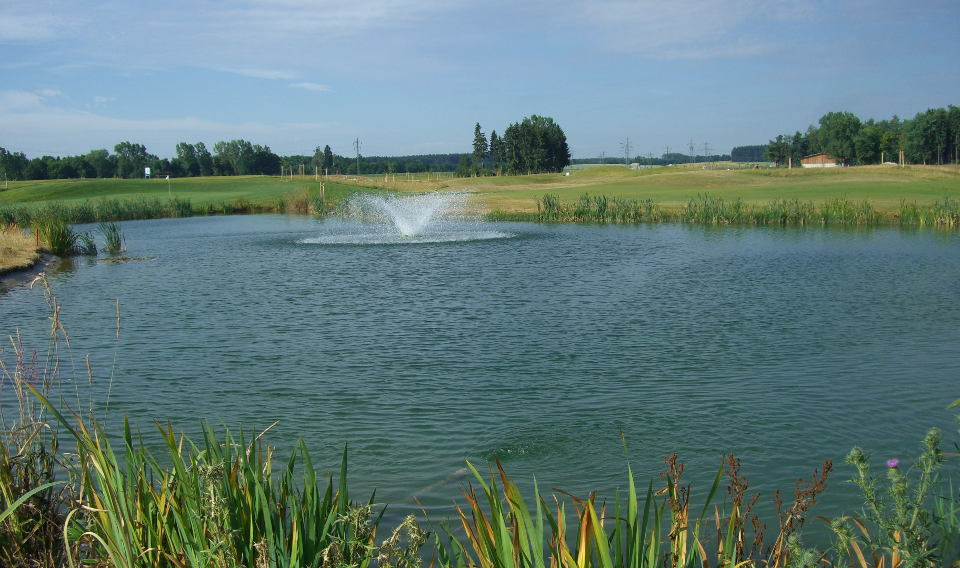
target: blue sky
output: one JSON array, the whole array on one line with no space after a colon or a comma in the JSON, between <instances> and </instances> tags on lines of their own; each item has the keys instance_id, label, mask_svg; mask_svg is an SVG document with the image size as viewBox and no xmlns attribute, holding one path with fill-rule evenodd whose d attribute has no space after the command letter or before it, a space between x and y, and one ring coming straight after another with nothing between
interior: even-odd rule
<instances>
[{"instance_id":1,"label":"blue sky","mask_svg":"<svg viewBox=\"0 0 960 568\"><path fill-rule=\"evenodd\" d=\"M29 155L74 155L126 140L144 144L151 153L173 158L176 143L244 138L281 154L309 154L326 143L337 153L351 155L353 139L360 138L364 155L470 152L475 122L488 134L533 113L552 117L565 130L574 157L621 155L628 137L633 155L695 149L724 154L737 145L764 143L777 134L803 130L828 111L850 111L863 118L911 117L924 109L960 103L960 4L954 0L791 2L767 0L661 2L617 0L491 1L431 0L114 0L4 0L0 7L0 146Z\"/></svg>"}]
</instances>

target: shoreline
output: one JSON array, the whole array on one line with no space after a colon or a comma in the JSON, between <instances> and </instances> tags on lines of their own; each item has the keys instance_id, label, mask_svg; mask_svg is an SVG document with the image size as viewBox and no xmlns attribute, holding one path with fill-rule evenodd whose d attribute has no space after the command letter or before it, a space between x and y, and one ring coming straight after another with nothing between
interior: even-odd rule
<instances>
[{"instance_id":1,"label":"shoreline","mask_svg":"<svg viewBox=\"0 0 960 568\"><path fill-rule=\"evenodd\" d=\"M15 268L0 270L0 295L29 283L34 277L50 268L55 267L63 260L59 257L48 253L40 253L36 261L31 266L27 267Z\"/></svg>"}]
</instances>

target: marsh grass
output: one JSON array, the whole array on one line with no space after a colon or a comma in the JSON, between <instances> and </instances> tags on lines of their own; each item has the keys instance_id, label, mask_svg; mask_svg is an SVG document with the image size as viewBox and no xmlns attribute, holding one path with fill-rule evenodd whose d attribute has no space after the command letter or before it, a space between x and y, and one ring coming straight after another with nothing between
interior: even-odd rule
<instances>
[{"instance_id":1,"label":"marsh grass","mask_svg":"<svg viewBox=\"0 0 960 568\"><path fill-rule=\"evenodd\" d=\"M765 204L750 204L740 198L728 199L702 193L688 200L683 208L667 209L651 200L608 199L604 196L583 195L574 203L562 203L556 194L545 194L537 203L537 221L546 223L561 222L629 224L651 222L680 222L709 225L804 226L824 226L843 225L866 226L894 225L954 229L960 228L960 201L947 197L929 205L902 202L898 211L881 211L868 201L855 201L842 198L833 198L818 202L793 199L774 200Z\"/></svg>"},{"instance_id":2,"label":"marsh grass","mask_svg":"<svg viewBox=\"0 0 960 568\"><path fill-rule=\"evenodd\" d=\"M52 397L60 385L60 347L70 341L59 317L60 307L45 281L41 279L45 299L50 310L50 344L45 353L29 352L18 333L9 337L9 346L0 346L0 356L11 352L13 357L0 357L0 565L11 567L62 566L67 558L62 536L66 512L73 498L72 486L57 478L56 473L66 467L68 459L60 444L59 430L49 422L45 407L33 392Z\"/></svg>"},{"instance_id":3,"label":"marsh grass","mask_svg":"<svg viewBox=\"0 0 960 568\"><path fill-rule=\"evenodd\" d=\"M808 484L798 483L794 503L779 515L779 530L771 546L764 548L762 528L752 510L758 497L747 498L748 483L739 473L739 460L727 455L700 507L691 505L691 486L683 484L684 465L673 455L666 458L667 470L661 476L665 485L656 491L652 482L642 491L628 467L625 494L618 493L612 504L598 503L595 492L583 498L560 491L549 496L541 493L534 482L533 499L529 506L516 485L498 462L488 481L469 463L480 491L471 486L464 494L468 506L456 509L464 537L447 530L447 544L439 550L439 557L443 566L562 568L629 568L735 566L785 567L804 555L797 539L807 510L824 489L830 465L827 461ZM721 482L726 477L729 501L721 504L715 502Z\"/></svg>"},{"instance_id":4,"label":"marsh grass","mask_svg":"<svg viewBox=\"0 0 960 568\"><path fill-rule=\"evenodd\" d=\"M103 236L105 241L103 249L107 254L116 255L124 251L124 240L123 235L118 222L102 222L98 225L98 229Z\"/></svg>"}]
</instances>

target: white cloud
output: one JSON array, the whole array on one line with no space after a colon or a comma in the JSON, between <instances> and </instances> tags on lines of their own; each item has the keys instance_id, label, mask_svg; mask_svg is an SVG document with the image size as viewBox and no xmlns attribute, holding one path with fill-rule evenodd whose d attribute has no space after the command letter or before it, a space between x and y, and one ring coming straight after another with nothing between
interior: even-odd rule
<instances>
[{"instance_id":1,"label":"white cloud","mask_svg":"<svg viewBox=\"0 0 960 568\"><path fill-rule=\"evenodd\" d=\"M318 131L328 130L334 126L329 123L304 122L286 123L272 123L253 121L238 123L221 122L194 117L135 119L118 118L95 112L49 105L36 93L0 90L0 124L4 124L4 134L26 151L39 154L52 152L62 155L82 154L95 147L110 147L120 141L129 140L145 144L152 152L162 156L171 156L177 142L185 140L203 140L211 142L242 138L270 145L276 141L287 141L304 135L315 136ZM56 140L55 147L51 147L51 140Z\"/></svg>"},{"instance_id":2,"label":"white cloud","mask_svg":"<svg viewBox=\"0 0 960 568\"><path fill-rule=\"evenodd\" d=\"M39 94L25 91L5 90L7 91L0 91L0 113L7 111L27 111L43 107L43 99Z\"/></svg>"},{"instance_id":3,"label":"white cloud","mask_svg":"<svg viewBox=\"0 0 960 568\"><path fill-rule=\"evenodd\" d=\"M115 101L116 97L96 96L92 99L95 104L104 104Z\"/></svg>"},{"instance_id":4,"label":"white cloud","mask_svg":"<svg viewBox=\"0 0 960 568\"><path fill-rule=\"evenodd\" d=\"M365 30L378 27L395 27L419 20L433 13L457 3L434 0L326 0L318 2L314 0L242 0L233 4L233 8L226 10L209 10L209 15L224 28L261 36L268 35L283 40L288 33L315 33L320 32L337 35L349 35Z\"/></svg>"},{"instance_id":5,"label":"white cloud","mask_svg":"<svg viewBox=\"0 0 960 568\"><path fill-rule=\"evenodd\" d=\"M773 19L783 19L782 1L742 0L734 2L723 0L695 0L665 3L648 0L591 0L579 2L576 11L580 19L599 32L599 41L611 49L647 57L665 59L727 57L751 57L767 52L770 43L759 38L754 30Z\"/></svg>"},{"instance_id":6,"label":"white cloud","mask_svg":"<svg viewBox=\"0 0 960 568\"><path fill-rule=\"evenodd\" d=\"M245 69L224 68L222 71L233 73L253 78L267 79L272 80L291 80L297 77L296 73L284 70L256 69L251 68Z\"/></svg>"},{"instance_id":7,"label":"white cloud","mask_svg":"<svg viewBox=\"0 0 960 568\"><path fill-rule=\"evenodd\" d=\"M62 95L61 91L54 89L41 89L36 92L43 97L56 97Z\"/></svg>"},{"instance_id":8,"label":"white cloud","mask_svg":"<svg viewBox=\"0 0 960 568\"><path fill-rule=\"evenodd\" d=\"M29 1L23 2L7 0L0 7L0 20L3 24L0 28L0 40L41 40L55 37L60 29L64 27L61 19L55 15L56 12L49 12L43 9L42 3Z\"/></svg>"},{"instance_id":9,"label":"white cloud","mask_svg":"<svg viewBox=\"0 0 960 568\"><path fill-rule=\"evenodd\" d=\"M301 82L299 83L293 83L289 85L290 87L319 92L325 92L331 89L326 85L319 84L310 82Z\"/></svg>"}]
</instances>

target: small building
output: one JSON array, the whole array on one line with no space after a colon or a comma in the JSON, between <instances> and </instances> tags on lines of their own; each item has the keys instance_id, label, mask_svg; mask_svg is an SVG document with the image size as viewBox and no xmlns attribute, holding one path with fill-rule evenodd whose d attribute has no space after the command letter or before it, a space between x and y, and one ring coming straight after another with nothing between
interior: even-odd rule
<instances>
[{"instance_id":1,"label":"small building","mask_svg":"<svg viewBox=\"0 0 960 568\"><path fill-rule=\"evenodd\" d=\"M838 166L837 160L833 157L825 153L818 153L803 157L801 160L801 164L803 168L826 167L834 167Z\"/></svg>"}]
</instances>

